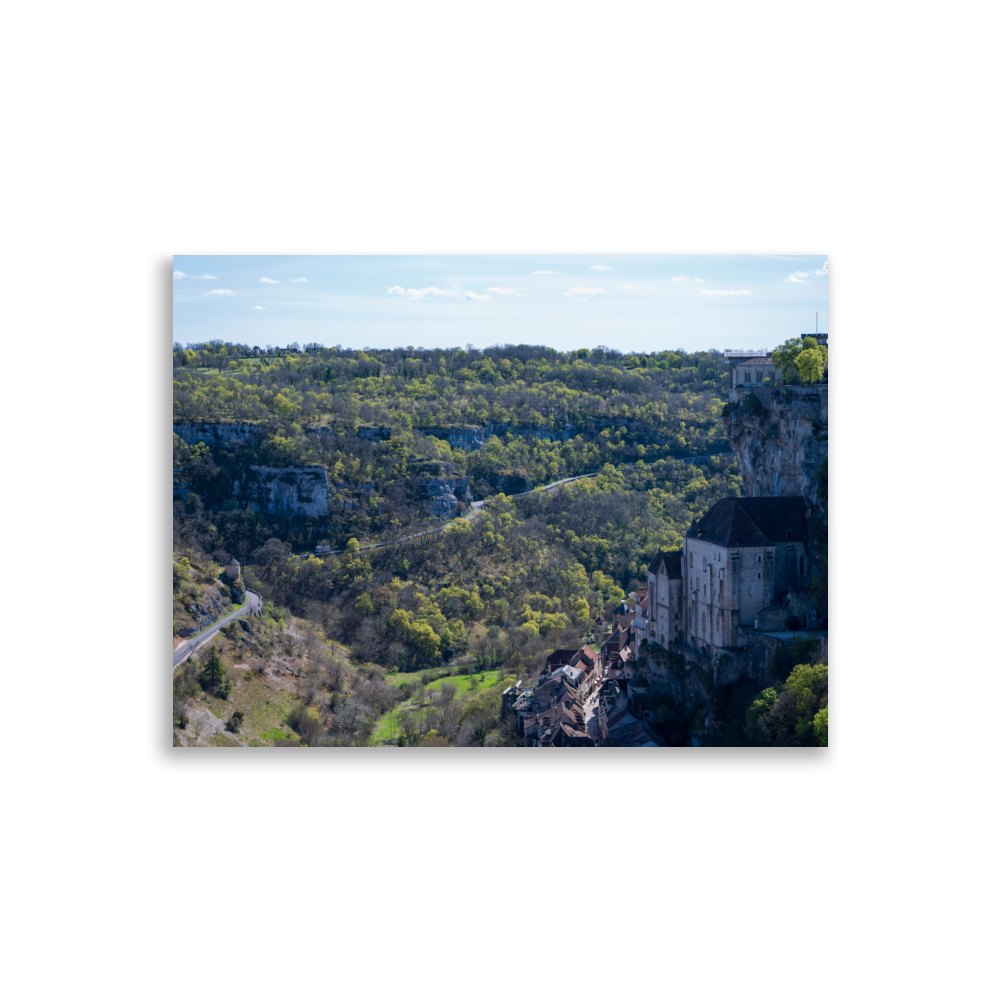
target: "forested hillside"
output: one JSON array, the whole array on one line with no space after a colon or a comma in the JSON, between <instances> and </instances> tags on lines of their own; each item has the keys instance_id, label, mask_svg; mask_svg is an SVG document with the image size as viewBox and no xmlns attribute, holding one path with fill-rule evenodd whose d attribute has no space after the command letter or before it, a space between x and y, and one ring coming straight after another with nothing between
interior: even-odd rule
<instances>
[{"instance_id":1,"label":"forested hillside","mask_svg":"<svg viewBox=\"0 0 1000 1000\"><path fill-rule=\"evenodd\" d=\"M657 550L679 548L683 533L715 500L742 492L734 460L724 453L685 462L682 458L727 450L722 425L724 362L719 353L622 356L611 350L560 352L536 346L462 350L360 352L310 347L266 353L215 343L175 352L175 427L190 440L175 435L175 558L222 565L233 555L244 564L245 583L279 613L297 616L335 649L348 651L330 681L324 673L301 704L313 706L308 741L370 741L396 717L393 696L371 696L363 727L341 732L335 709L365 670L370 694L393 674L435 671L446 676L494 670L494 679L530 675L553 647L577 646L593 627L593 619L641 583ZM279 514L246 499L234 487L256 467L275 471L316 467L329 477L329 511L323 515ZM449 742L500 742L498 704L486 699L473 726L461 711L415 727L415 740L440 731ZM594 477L513 501L508 494L588 472ZM443 488L456 501L441 517L430 517ZM420 538L401 540L433 523L444 530ZM485 497L485 509L469 518L471 502ZM343 554L316 553L316 543L326 543ZM374 550L365 547L388 539L395 544Z\"/></svg>"}]
</instances>

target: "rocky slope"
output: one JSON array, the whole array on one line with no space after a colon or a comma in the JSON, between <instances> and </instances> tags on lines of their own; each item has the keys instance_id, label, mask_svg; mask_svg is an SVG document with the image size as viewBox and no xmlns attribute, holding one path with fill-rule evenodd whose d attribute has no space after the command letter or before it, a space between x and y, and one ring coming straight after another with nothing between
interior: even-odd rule
<instances>
[{"instance_id":1,"label":"rocky slope","mask_svg":"<svg viewBox=\"0 0 1000 1000\"><path fill-rule=\"evenodd\" d=\"M797 386L779 387L759 386L752 389L738 402L727 404L723 411L723 422L735 455L746 492L751 496L804 496L810 508L825 507L825 501L819 496L816 475L827 455L828 388L824 385L815 387Z\"/></svg>"}]
</instances>

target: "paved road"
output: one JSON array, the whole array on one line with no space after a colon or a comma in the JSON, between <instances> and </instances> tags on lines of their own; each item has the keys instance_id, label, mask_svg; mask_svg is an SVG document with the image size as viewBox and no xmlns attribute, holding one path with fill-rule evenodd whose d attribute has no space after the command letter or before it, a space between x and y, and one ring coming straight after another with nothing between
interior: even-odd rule
<instances>
[{"instance_id":1,"label":"paved road","mask_svg":"<svg viewBox=\"0 0 1000 1000\"><path fill-rule=\"evenodd\" d=\"M262 614L263 603L259 595L247 590L247 603L242 607L230 613L215 623L203 632L193 637L178 647L173 654L173 667L175 668L182 663L204 643L218 632L219 630L245 614Z\"/></svg>"}]
</instances>

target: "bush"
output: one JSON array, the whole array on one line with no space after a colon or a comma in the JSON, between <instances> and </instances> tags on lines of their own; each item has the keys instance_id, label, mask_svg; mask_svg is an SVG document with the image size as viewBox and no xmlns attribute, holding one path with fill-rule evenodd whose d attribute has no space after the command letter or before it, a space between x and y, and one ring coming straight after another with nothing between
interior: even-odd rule
<instances>
[{"instance_id":1,"label":"bush","mask_svg":"<svg viewBox=\"0 0 1000 1000\"><path fill-rule=\"evenodd\" d=\"M241 711L234 711L226 725L227 730L233 733L238 733L245 717Z\"/></svg>"}]
</instances>

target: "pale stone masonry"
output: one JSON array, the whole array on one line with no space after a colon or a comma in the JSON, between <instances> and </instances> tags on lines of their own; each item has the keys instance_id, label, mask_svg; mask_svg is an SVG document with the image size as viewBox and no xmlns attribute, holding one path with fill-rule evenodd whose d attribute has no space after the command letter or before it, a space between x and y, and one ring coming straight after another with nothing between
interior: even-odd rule
<instances>
[{"instance_id":1,"label":"pale stone masonry","mask_svg":"<svg viewBox=\"0 0 1000 1000\"><path fill-rule=\"evenodd\" d=\"M759 613L804 591L808 586L810 567L806 545L808 534L808 510L801 496L722 499L687 532L681 553L659 553L648 570L649 615L647 640L665 646L671 642L707 652L711 657L738 647L737 627L754 627Z\"/></svg>"}]
</instances>

